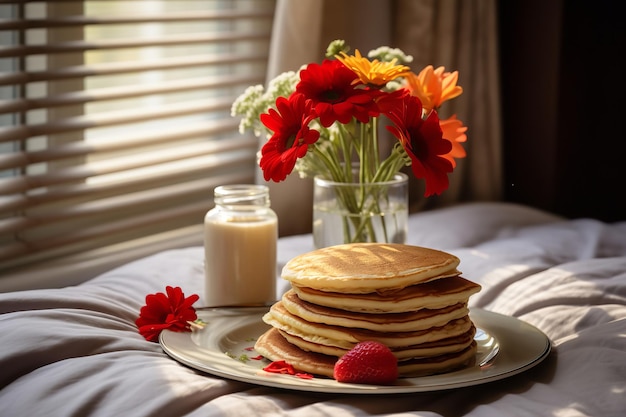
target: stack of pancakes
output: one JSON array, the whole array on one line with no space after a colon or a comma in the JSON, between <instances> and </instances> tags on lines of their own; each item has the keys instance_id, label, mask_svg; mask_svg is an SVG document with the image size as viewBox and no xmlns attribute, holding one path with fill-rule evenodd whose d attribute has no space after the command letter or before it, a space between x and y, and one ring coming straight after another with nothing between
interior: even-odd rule
<instances>
[{"instance_id":1,"label":"stack of pancakes","mask_svg":"<svg viewBox=\"0 0 626 417\"><path fill-rule=\"evenodd\" d=\"M332 377L335 362L359 342L369 340L379 341L388 346L397 357L400 376L419 376L449 371L473 362L477 345L474 341L475 328L468 315L469 311L467 305L469 297L482 289L479 285L460 277L458 258L448 253L421 247L397 244L358 243L327 247L298 256L289 261L282 270L282 277L290 282L292 288L264 314L263 321L272 327L257 340L255 348L260 354L273 361L284 360L300 371Z\"/></svg>"}]
</instances>

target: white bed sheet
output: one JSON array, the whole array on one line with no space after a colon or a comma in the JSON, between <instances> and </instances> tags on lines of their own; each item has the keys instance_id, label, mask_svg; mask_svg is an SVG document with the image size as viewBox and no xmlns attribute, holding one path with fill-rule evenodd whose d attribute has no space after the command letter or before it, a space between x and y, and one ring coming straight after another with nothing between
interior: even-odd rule
<instances>
[{"instance_id":1,"label":"white bed sheet","mask_svg":"<svg viewBox=\"0 0 626 417\"><path fill-rule=\"evenodd\" d=\"M125 265L72 288L36 290L0 294L0 416L257 416L363 416L367 415L404 416L624 416L626 407L626 222L608 224L589 219L565 220L540 211L511 204L481 203L422 213L411 217L409 243L445 250L460 257L463 276L482 284L483 290L471 298L471 305L526 320L546 333L553 342L554 352L542 364L518 376L478 386L438 392L385 396L314 394L256 386L208 375L183 366L166 355L157 343L146 342L138 333L134 322L147 294L164 291L166 285L181 286L186 294L200 293L202 306L203 249L196 247L165 252ZM290 257L312 249L311 235L280 239L278 271ZM279 279L279 294L289 286Z\"/></svg>"}]
</instances>

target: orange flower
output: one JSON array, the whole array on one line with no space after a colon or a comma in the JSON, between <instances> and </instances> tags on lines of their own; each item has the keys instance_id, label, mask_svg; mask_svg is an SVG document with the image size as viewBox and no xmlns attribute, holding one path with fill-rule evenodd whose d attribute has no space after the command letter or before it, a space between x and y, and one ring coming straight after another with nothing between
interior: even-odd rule
<instances>
[{"instance_id":1,"label":"orange flower","mask_svg":"<svg viewBox=\"0 0 626 417\"><path fill-rule=\"evenodd\" d=\"M463 158L466 156L466 152L461 143L466 142L467 138L465 132L467 131L467 127L463 125L462 121L458 120L455 114L447 119L443 120L440 120L440 124L443 134L443 138L451 142L453 147L449 153L441 156L451 161L453 167L456 167L456 163L455 158Z\"/></svg>"},{"instance_id":2,"label":"orange flower","mask_svg":"<svg viewBox=\"0 0 626 417\"><path fill-rule=\"evenodd\" d=\"M439 108L443 102L461 95L463 91L462 87L456 85L458 78L458 71L451 72L444 72L445 68L441 66L436 69L431 65L426 67L417 75L413 73L406 75L407 84L411 94L417 96L422 102L425 112L429 112L430 110Z\"/></svg>"}]
</instances>

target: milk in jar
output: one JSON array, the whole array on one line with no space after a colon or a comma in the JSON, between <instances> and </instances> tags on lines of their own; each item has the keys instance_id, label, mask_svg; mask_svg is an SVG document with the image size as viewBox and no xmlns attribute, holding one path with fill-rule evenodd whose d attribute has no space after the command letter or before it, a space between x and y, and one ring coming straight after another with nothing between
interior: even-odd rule
<instances>
[{"instance_id":1,"label":"milk in jar","mask_svg":"<svg viewBox=\"0 0 626 417\"><path fill-rule=\"evenodd\" d=\"M268 305L276 301L276 249L278 234L277 216L270 207L269 191L266 185L225 185L214 188L215 207L206 214L204 221L205 276L205 302L208 307L231 306Z\"/></svg>"}]
</instances>

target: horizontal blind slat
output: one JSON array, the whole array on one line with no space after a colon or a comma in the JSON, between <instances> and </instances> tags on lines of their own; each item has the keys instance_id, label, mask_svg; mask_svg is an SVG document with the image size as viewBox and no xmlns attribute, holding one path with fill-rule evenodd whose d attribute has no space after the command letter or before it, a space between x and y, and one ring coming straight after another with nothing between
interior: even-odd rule
<instances>
[{"instance_id":1,"label":"horizontal blind slat","mask_svg":"<svg viewBox=\"0 0 626 417\"><path fill-rule=\"evenodd\" d=\"M157 204L176 198L188 198L194 195L209 195L211 190L207 189L206 185L211 183L211 178L203 178L192 180L165 187L154 184L149 188L139 188L127 193L108 196L102 196L91 192L91 198L87 201L73 204L69 207L56 208L39 210L31 215L27 209L25 217L0 220L0 233L7 233L24 232L32 228L54 224L64 225L86 216L104 215L113 211L117 211L121 213L125 210L132 210L138 207L157 207ZM242 172L253 172L250 166L246 170L244 164L248 159L236 155L219 160L219 166L235 165L240 164Z\"/></svg>"},{"instance_id":2,"label":"horizontal blind slat","mask_svg":"<svg viewBox=\"0 0 626 417\"><path fill-rule=\"evenodd\" d=\"M207 136L236 131L239 122L234 119L223 119L219 120L200 122L174 129L153 131L139 135L127 135L111 138L104 142L93 143L84 141L72 142L43 150L31 151L20 151L12 153L0 154L0 170L11 169L25 167L31 164L53 161L80 156L92 155L97 153L139 149L144 146L168 143L174 144L178 141L203 135ZM224 151L229 150L230 146L223 146Z\"/></svg>"},{"instance_id":3,"label":"horizontal blind slat","mask_svg":"<svg viewBox=\"0 0 626 417\"><path fill-rule=\"evenodd\" d=\"M205 201L176 207L165 212L151 212L134 217L127 217L104 224L97 224L91 227L76 230L63 234L56 234L48 239L33 241L26 243L18 242L13 244L0 247L0 261L5 265L0 265L0 269L9 266L8 261L15 257L30 253L35 254L48 250L54 250L54 255L58 256L69 252L65 246L73 244L85 245L84 249L98 247L102 240L116 234L127 234L132 231L141 229L170 220L193 217L195 221L187 223L199 224L202 217L193 215L203 215L211 206L210 200ZM249 181L250 175L240 174L211 178L206 182L214 187L220 185L245 181Z\"/></svg>"},{"instance_id":4,"label":"horizontal blind slat","mask_svg":"<svg viewBox=\"0 0 626 417\"><path fill-rule=\"evenodd\" d=\"M254 20L265 20L271 18L273 14L269 12L263 12L259 13L242 10L215 10L211 11L203 11L191 13L184 13L158 14L139 16L111 16L107 17L69 16L58 18L23 19L7 21L0 21L0 30L23 30L39 28L47 28L70 27L94 25L107 25L153 23L186 22L208 21L215 20L233 20L237 19Z\"/></svg>"},{"instance_id":5,"label":"horizontal blind slat","mask_svg":"<svg viewBox=\"0 0 626 417\"><path fill-rule=\"evenodd\" d=\"M225 153L231 149L232 144L225 144L221 146L221 142L206 142L194 144L185 148L144 155L140 158L133 156L125 158L117 158L96 163L82 165L50 173L4 179L0 179L0 194L20 193L39 188L65 184L84 180L93 177L127 171L140 168L155 166L175 161L194 158L205 155L215 158L220 157L219 153ZM234 147L250 143L245 140L235 142Z\"/></svg>"},{"instance_id":6,"label":"horizontal blind slat","mask_svg":"<svg viewBox=\"0 0 626 417\"><path fill-rule=\"evenodd\" d=\"M229 111L232 105L233 97L221 97L223 98L208 99L167 105L157 110L149 110L137 109L95 114L91 116L82 116L57 120L53 122L23 126L0 128L0 142L22 140L30 137L79 131L88 129L127 124L151 120L158 118L165 119L179 116L220 111L224 112Z\"/></svg>"},{"instance_id":7,"label":"horizontal blind slat","mask_svg":"<svg viewBox=\"0 0 626 417\"><path fill-rule=\"evenodd\" d=\"M154 85L138 85L131 88L127 86L108 88L95 89L88 92L81 91L38 98L29 98L14 100L0 100L0 114L11 112L26 111L37 109L80 104L110 100L115 100L159 94L177 93L185 91L198 90L220 87L227 87L241 85L246 85L262 83L263 79L246 75L235 75L233 76L219 76L169 81Z\"/></svg>"},{"instance_id":8,"label":"horizontal blind slat","mask_svg":"<svg viewBox=\"0 0 626 417\"><path fill-rule=\"evenodd\" d=\"M25 72L17 72L0 74L0 86L28 83L82 78L96 76L112 75L134 73L148 71L159 71L186 68L201 67L212 65L220 65L218 66L266 61L268 57L267 53L260 52L247 54L235 53L223 53L212 55L199 55L187 57L179 57L152 61L104 63L80 66L70 66L57 69Z\"/></svg>"},{"instance_id":9,"label":"horizontal blind slat","mask_svg":"<svg viewBox=\"0 0 626 417\"><path fill-rule=\"evenodd\" d=\"M253 41L268 40L269 38L268 34L264 32L233 32L229 33L217 33L209 35L188 35L172 36L167 38L135 39L102 40L97 42L87 41L78 41L62 42L53 44L33 45L24 45L12 47L7 47L0 49L0 58L20 58L34 55L68 53L82 53L90 51L103 50L175 46L188 46L192 45L255 40Z\"/></svg>"},{"instance_id":10,"label":"horizontal blind slat","mask_svg":"<svg viewBox=\"0 0 626 417\"><path fill-rule=\"evenodd\" d=\"M26 290L34 288L61 288L80 284L90 278L95 277L116 267L163 251L203 246L203 224L198 224L174 229L149 235L145 235L124 241L74 253L57 256L52 260L48 259L44 264L37 262L37 257L29 256L27 261L29 265L4 274L0 280L0 293L4 292Z\"/></svg>"},{"instance_id":11,"label":"horizontal blind slat","mask_svg":"<svg viewBox=\"0 0 626 417\"><path fill-rule=\"evenodd\" d=\"M60 189L56 188L45 193L37 194L17 194L6 197L0 197L0 213L10 213L16 211L24 211L30 208L38 207L48 204L55 204L74 199L96 199L102 196L118 193L131 192L137 189L143 189L156 186L167 181L183 181L190 177L219 175L217 174L226 169L249 169L251 157L255 153L251 149L249 153L243 153L230 157L213 158L209 161L204 158L200 158L190 161L183 168L182 166L148 176L136 176L120 183L116 182L92 184L79 183L67 185Z\"/></svg>"}]
</instances>

